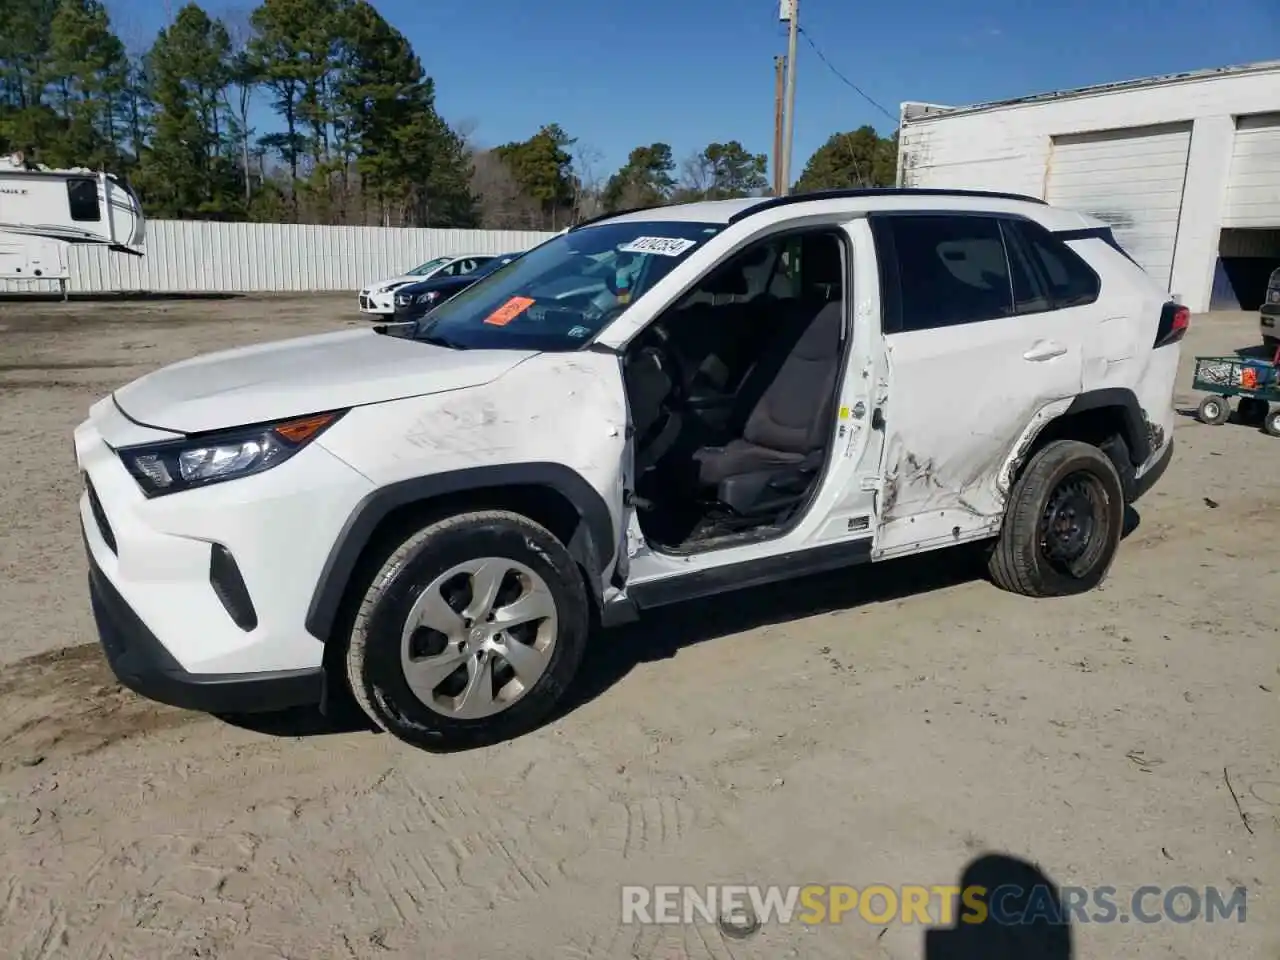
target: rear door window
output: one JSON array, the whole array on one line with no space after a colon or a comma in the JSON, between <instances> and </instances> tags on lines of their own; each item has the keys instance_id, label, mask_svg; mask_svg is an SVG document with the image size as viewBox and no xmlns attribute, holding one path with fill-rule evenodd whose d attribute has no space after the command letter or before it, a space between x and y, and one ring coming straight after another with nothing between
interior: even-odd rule
<instances>
[{"instance_id":1,"label":"rear door window","mask_svg":"<svg viewBox=\"0 0 1280 960\"><path fill-rule=\"evenodd\" d=\"M889 215L871 217L880 256L886 307L886 332L909 332L990 320L1014 314L1014 295L1009 263L998 218L973 215Z\"/></svg>"}]
</instances>

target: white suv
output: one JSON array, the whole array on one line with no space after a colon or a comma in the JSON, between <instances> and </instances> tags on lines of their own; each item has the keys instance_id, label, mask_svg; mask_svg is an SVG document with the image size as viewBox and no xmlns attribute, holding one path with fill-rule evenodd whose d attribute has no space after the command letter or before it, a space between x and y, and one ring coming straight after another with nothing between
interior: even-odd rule
<instances>
[{"instance_id":1,"label":"white suv","mask_svg":"<svg viewBox=\"0 0 1280 960\"><path fill-rule=\"evenodd\" d=\"M449 748L508 737L544 721L575 677L590 633L653 607L824 570L978 541L989 544L991 578L1002 588L1037 597L1079 593L1102 581L1120 544L1124 508L1156 481L1172 454L1173 387L1188 314L1118 248L1104 223L1023 197L978 192L869 190L689 204L620 213L555 236L414 324L379 326L225 351L155 371L98 402L75 434L93 605L106 655L123 684L159 701L220 714L319 703L346 687L379 726L420 747ZM602 260L610 260L603 296L595 281Z\"/></svg>"}]
</instances>

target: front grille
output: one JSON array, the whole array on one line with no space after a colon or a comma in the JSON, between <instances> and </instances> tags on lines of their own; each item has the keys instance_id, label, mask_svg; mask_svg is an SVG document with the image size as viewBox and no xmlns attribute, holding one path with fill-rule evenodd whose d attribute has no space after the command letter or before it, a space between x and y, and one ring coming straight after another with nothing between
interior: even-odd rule
<instances>
[{"instance_id":1,"label":"front grille","mask_svg":"<svg viewBox=\"0 0 1280 960\"><path fill-rule=\"evenodd\" d=\"M118 554L117 542L107 516L94 487L87 474L84 474L84 481L91 511L95 520L100 534L106 544L113 554Z\"/></svg>"}]
</instances>

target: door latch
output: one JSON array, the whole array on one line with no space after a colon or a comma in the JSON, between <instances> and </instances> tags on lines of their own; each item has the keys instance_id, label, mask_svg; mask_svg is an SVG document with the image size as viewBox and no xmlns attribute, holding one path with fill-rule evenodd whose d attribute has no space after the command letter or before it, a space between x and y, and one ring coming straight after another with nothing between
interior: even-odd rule
<instances>
[{"instance_id":1,"label":"door latch","mask_svg":"<svg viewBox=\"0 0 1280 960\"><path fill-rule=\"evenodd\" d=\"M852 415L855 420L860 420L864 417L866 410L865 404L861 401L858 401L852 409Z\"/></svg>"}]
</instances>

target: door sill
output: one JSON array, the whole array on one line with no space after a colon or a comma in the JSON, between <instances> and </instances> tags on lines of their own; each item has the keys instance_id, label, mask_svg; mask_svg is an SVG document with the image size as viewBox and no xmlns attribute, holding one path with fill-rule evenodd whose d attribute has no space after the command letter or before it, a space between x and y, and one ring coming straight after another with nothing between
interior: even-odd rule
<instances>
[{"instance_id":1,"label":"door sill","mask_svg":"<svg viewBox=\"0 0 1280 960\"><path fill-rule=\"evenodd\" d=\"M639 611L753 587L870 562L872 551L872 537L823 545L669 576L628 586L625 599Z\"/></svg>"}]
</instances>

